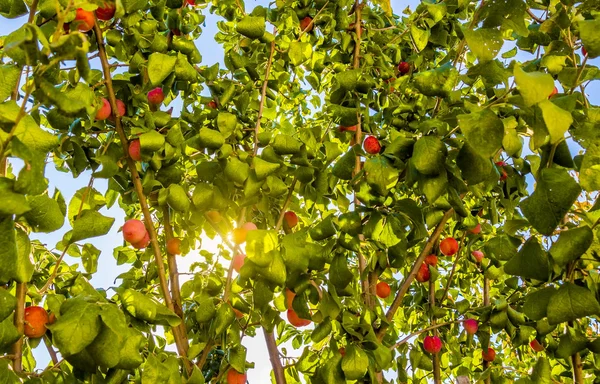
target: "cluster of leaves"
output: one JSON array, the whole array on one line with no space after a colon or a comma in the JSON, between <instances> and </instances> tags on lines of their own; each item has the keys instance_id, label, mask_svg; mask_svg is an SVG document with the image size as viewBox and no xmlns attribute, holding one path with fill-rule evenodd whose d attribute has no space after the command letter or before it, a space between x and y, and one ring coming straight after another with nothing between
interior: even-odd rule
<instances>
[{"instance_id":1,"label":"cluster of leaves","mask_svg":"<svg viewBox=\"0 0 600 384\"><path fill-rule=\"evenodd\" d=\"M600 76L600 71L587 60L600 56L600 8L595 0L581 2L530 0L424 2L401 17L392 14L389 1L278 0L268 7L257 6L247 15L242 0L118 0L115 15L89 31L77 30L78 9L92 12L108 3L88 0L0 1L0 16L12 18L29 13L29 22L0 40L0 165L0 197L0 352L0 378L8 382L170 382L204 383L225 380L229 369L242 373L250 367L241 338L256 335L258 328L302 350L300 358L285 358L284 379L275 374L277 383L383 382L381 372L392 372L399 382L426 381L431 373L498 382L544 382L574 376L576 381L600 375L600 342L595 337L600 309L599 272L600 203L591 204L600 188L600 109L586 97L585 87ZM152 244L141 251L126 245L113 250L117 263L131 265L112 298L87 281L97 270L99 250L84 240L107 234L115 220L98 212L117 203L129 218L144 219ZM37 375L31 351L39 342L28 339L21 353L20 315L25 302L45 307L58 318L45 339L67 362L54 363ZM197 40L208 11L221 18L215 40L223 46L225 67L203 65ZM68 204L58 190L51 193L44 173L49 159L57 169L74 175L91 174L89 186L78 191ZM411 283L429 249L436 254L439 236L460 239L460 252L430 267L430 284ZM183 252L199 254L192 278L179 288L175 255L167 253L166 243L175 236L181 239ZM56 232L68 223L71 228L53 250L30 238L31 234ZM96 120L104 99L124 102L125 115ZM147 93L160 87L166 104L183 101L180 115L148 101ZM230 244L228 233L246 221L259 228L248 232L244 246ZM429 333L442 336L443 350L431 357L419 342ZM310 330L296 328L281 318L286 309L315 324ZM201 238L223 238L217 255L201 249ZM363 134L375 136L382 148L377 154L362 148ZM377 281L390 283L393 295L384 300L374 297ZM480 322L475 340L459 324L467 317ZM233 279L229 261L240 251L248 256ZM62 262L64 254L81 257L85 273ZM297 227L282 223L284 211L294 211L301 221ZM527 346L535 338L545 349L545 358L537 358ZM133 162L127 147L139 139L142 160ZM481 351L493 347L498 353L494 362L482 362ZM109 180L105 194L92 187L95 179ZM529 61L510 60L525 51L536 55ZM486 255L481 264L469 255L479 249ZM296 293L290 307L286 301L286 289ZM102 70L90 64L96 56L101 60ZM5 164L25 164L17 172ZM25 284L27 299L17 294ZM167 350L175 342L178 354Z\"/></svg>"}]
</instances>

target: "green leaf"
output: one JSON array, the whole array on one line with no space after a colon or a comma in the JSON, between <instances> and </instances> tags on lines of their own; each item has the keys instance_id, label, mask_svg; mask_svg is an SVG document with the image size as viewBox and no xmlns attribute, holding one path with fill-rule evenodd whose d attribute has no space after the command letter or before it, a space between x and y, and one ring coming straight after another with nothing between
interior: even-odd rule
<instances>
[{"instance_id":1,"label":"green leaf","mask_svg":"<svg viewBox=\"0 0 600 384\"><path fill-rule=\"evenodd\" d=\"M235 313L233 309L229 303L221 303L217 309L216 316L211 323L210 328L210 333L216 336L220 335L234 322L235 318Z\"/></svg>"},{"instance_id":2,"label":"green leaf","mask_svg":"<svg viewBox=\"0 0 600 384\"><path fill-rule=\"evenodd\" d=\"M263 267L257 267L258 273L266 280L278 286L284 286L287 277L286 270L286 265L279 251L275 251L270 254L271 260L267 266Z\"/></svg>"},{"instance_id":3,"label":"green leaf","mask_svg":"<svg viewBox=\"0 0 600 384\"><path fill-rule=\"evenodd\" d=\"M564 268L569 263L576 260L586 252L592 244L594 239L594 234L590 227L586 226L580 227L561 232L557 241L552 246L549 252L556 264Z\"/></svg>"},{"instance_id":4,"label":"green leaf","mask_svg":"<svg viewBox=\"0 0 600 384\"><path fill-rule=\"evenodd\" d=\"M566 333L560 336L558 346L555 352L556 357L564 359L569 359L576 353L583 350L587 347L587 340L586 336L580 333L580 331L573 328L568 328Z\"/></svg>"},{"instance_id":5,"label":"green leaf","mask_svg":"<svg viewBox=\"0 0 600 384\"><path fill-rule=\"evenodd\" d=\"M342 359L342 369L347 380L355 380L363 378L365 375L369 366L369 361L368 357L364 351L359 347L358 347L353 344L349 344L346 348L346 352Z\"/></svg>"},{"instance_id":6,"label":"green leaf","mask_svg":"<svg viewBox=\"0 0 600 384\"><path fill-rule=\"evenodd\" d=\"M600 145L593 144L588 146L582 160L579 173L580 183L583 189L589 192L600 190Z\"/></svg>"},{"instance_id":7,"label":"green leaf","mask_svg":"<svg viewBox=\"0 0 600 384\"><path fill-rule=\"evenodd\" d=\"M249 38L254 39L258 39L262 37L265 33L266 29L266 23L264 17L246 16L238 22L236 28L237 32Z\"/></svg>"},{"instance_id":8,"label":"green leaf","mask_svg":"<svg viewBox=\"0 0 600 384\"><path fill-rule=\"evenodd\" d=\"M6 283L13 280L24 283L30 281L34 271L34 265L31 256L31 246L29 238L23 230L15 228L14 222L11 216L0 216L0 282Z\"/></svg>"},{"instance_id":9,"label":"green leaf","mask_svg":"<svg viewBox=\"0 0 600 384\"><path fill-rule=\"evenodd\" d=\"M579 35L584 46L588 54L589 58L595 58L600 56L600 37L598 36L598 32L600 29L600 18L595 20L583 20L578 22Z\"/></svg>"},{"instance_id":10,"label":"green leaf","mask_svg":"<svg viewBox=\"0 0 600 384\"><path fill-rule=\"evenodd\" d=\"M547 168L542 170L534 193L528 198L521 202L521 208L525 216L536 230L542 234L547 235L551 235L557 226L574 203L581 192L581 188L565 169Z\"/></svg>"},{"instance_id":11,"label":"green leaf","mask_svg":"<svg viewBox=\"0 0 600 384\"><path fill-rule=\"evenodd\" d=\"M19 139L19 141L31 150L42 153L46 153L58 146L58 137L47 131L41 129L31 115L25 115L20 121L14 132L14 136ZM0 140L6 141L8 137L8 133L0 130Z\"/></svg>"},{"instance_id":12,"label":"green leaf","mask_svg":"<svg viewBox=\"0 0 600 384\"><path fill-rule=\"evenodd\" d=\"M447 63L434 69L416 73L413 78L415 88L424 95L431 96L448 97L456 83L458 78L458 71L453 67L451 63Z\"/></svg>"},{"instance_id":13,"label":"green leaf","mask_svg":"<svg viewBox=\"0 0 600 384\"><path fill-rule=\"evenodd\" d=\"M550 269L546 252L544 250L535 237L530 237L516 256L515 256L504 265L504 271L508 274L518 276L525 278L541 280L544 281L548 279L550 273Z\"/></svg>"},{"instance_id":14,"label":"green leaf","mask_svg":"<svg viewBox=\"0 0 600 384\"><path fill-rule=\"evenodd\" d=\"M245 372L246 368L246 357L247 349L242 345L237 345L229 349L228 355L228 359L230 366L239 372Z\"/></svg>"},{"instance_id":15,"label":"green leaf","mask_svg":"<svg viewBox=\"0 0 600 384\"><path fill-rule=\"evenodd\" d=\"M489 109L485 109L478 113L465 114L457 116L460 128L470 146L483 157L493 157L501 147L504 135L504 126L501 119L493 112Z\"/></svg>"},{"instance_id":16,"label":"green leaf","mask_svg":"<svg viewBox=\"0 0 600 384\"><path fill-rule=\"evenodd\" d=\"M501 31L499 29L491 28L481 28L476 30L472 30L468 28L462 28L465 39L471 52L473 52L479 61L488 61L494 59L502 48L504 42Z\"/></svg>"},{"instance_id":17,"label":"green leaf","mask_svg":"<svg viewBox=\"0 0 600 384\"><path fill-rule=\"evenodd\" d=\"M430 34L430 30L425 28L425 30L418 28L415 24L411 24L410 31L411 37L416 47L418 52L422 51L427 45L429 40Z\"/></svg>"},{"instance_id":18,"label":"green leaf","mask_svg":"<svg viewBox=\"0 0 600 384\"><path fill-rule=\"evenodd\" d=\"M352 178L356 163L356 156L354 148L352 148L338 160L334 165L332 169L332 174L342 180L351 180Z\"/></svg>"},{"instance_id":19,"label":"green leaf","mask_svg":"<svg viewBox=\"0 0 600 384\"><path fill-rule=\"evenodd\" d=\"M97 272L98 258L100 254L100 250L95 247L91 244L84 244L81 251L81 255L84 268L86 272L92 274Z\"/></svg>"},{"instance_id":20,"label":"green leaf","mask_svg":"<svg viewBox=\"0 0 600 384\"><path fill-rule=\"evenodd\" d=\"M316 241L324 240L334 235L337 231L334 225L333 220L334 215L329 215L309 230L310 237Z\"/></svg>"},{"instance_id":21,"label":"green leaf","mask_svg":"<svg viewBox=\"0 0 600 384\"><path fill-rule=\"evenodd\" d=\"M241 161L236 157L231 157L227 162L224 173L229 179L239 184L243 184L249 176L250 166L246 163Z\"/></svg>"},{"instance_id":22,"label":"green leaf","mask_svg":"<svg viewBox=\"0 0 600 384\"><path fill-rule=\"evenodd\" d=\"M352 281L354 276L350 270L349 270L346 256L343 254L336 254L331 262L330 267L330 281L336 288L340 289L344 289Z\"/></svg>"},{"instance_id":23,"label":"green leaf","mask_svg":"<svg viewBox=\"0 0 600 384\"><path fill-rule=\"evenodd\" d=\"M502 261L507 261L511 259L516 256L518 252L517 248L510 239L507 235L498 235L493 237L486 242L484 246L484 252L486 256Z\"/></svg>"},{"instance_id":24,"label":"green leaf","mask_svg":"<svg viewBox=\"0 0 600 384\"><path fill-rule=\"evenodd\" d=\"M447 151L445 146L439 138L431 136L424 136L417 141L414 147L413 155L411 161L415 168L423 175L437 175L444 169L445 157Z\"/></svg>"},{"instance_id":25,"label":"green leaf","mask_svg":"<svg viewBox=\"0 0 600 384\"><path fill-rule=\"evenodd\" d=\"M268 176L274 173L280 168L280 164L276 163L272 163L264 160L259 157L254 157L252 161L253 161L253 167L256 174L256 178L259 180L264 180Z\"/></svg>"},{"instance_id":26,"label":"green leaf","mask_svg":"<svg viewBox=\"0 0 600 384\"><path fill-rule=\"evenodd\" d=\"M225 138L219 131L208 128L201 128L198 135L198 142L202 148L219 149L223 146L225 142Z\"/></svg>"},{"instance_id":27,"label":"green leaf","mask_svg":"<svg viewBox=\"0 0 600 384\"><path fill-rule=\"evenodd\" d=\"M89 210L84 210L81 214L74 222L73 229L68 243L74 243L86 239L104 235L109 232L115 220L116 219L104 216L97 211Z\"/></svg>"},{"instance_id":28,"label":"green leaf","mask_svg":"<svg viewBox=\"0 0 600 384\"><path fill-rule=\"evenodd\" d=\"M46 326L52 331L53 343L64 357L70 356L83 351L86 347L92 343L101 330L100 307L95 303L87 302L84 298L79 297L66 300L61 306L61 315L54 324Z\"/></svg>"},{"instance_id":29,"label":"green leaf","mask_svg":"<svg viewBox=\"0 0 600 384\"><path fill-rule=\"evenodd\" d=\"M18 80L21 74L21 68L15 65L2 65L0 68L0 102L4 101L9 97L16 86Z\"/></svg>"},{"instance_id":30,"label":"green leaf","mask_svg":"<svg viewBox=\"0 0 600 384\"><path fill-rule=\"evenodd\" d=\"M518 90L523 98L525 106L531 106L548 99L548 97L552 92L554 88L554 82L550 74L539 72L532 72L528 73L523 71L519 65L515 65L514 70L514 75Z\"/></svg>"},{"instance_id":31,"label":"green leaf","mask_svg":"<svg viewBox=\"0 0 600 384\"><path fill-rule=\"evenodd\" d=\"M290 59L290 63L296 66L301 64L307 60L312 56L313 49L311 44L306 42L302 42L292 41L289 46L288 55Z\"/></svg>"},{"instance_id":32,"label":"green leaf","mask_svg":"<svg viewBox=\"0 0 600 384\"><path fill-rule=\"evenodd\" d=\"M0 351L3 351L8 348L18 340L21 336L16 328L13 323L13 316L10 316L0 322ZM0 380L2 377L2 371L0 371ZM7 381L4 383L13 383L13 381ZM0 359L1 361L5 359ZM9 370L12 371L12 369Z\"/></svg>"},{"instance_id":33,"label":"green leaf","mask_svg":"<svg viewBox=\"0 0 600 384\"><path fill-rule=\"evenodd\" d=\"M259 267L265 267L269 265L278 249L279 243L277 234L275 231L265 230L251 230L253 231L248 231L246 241L246 257Z\"/></svg>"},{"instance_id":34,"label":"green leaf","mask_svg":"<svg viewBox=\"0 0 600 384\"><path fill-rule=\"evenodd\" d=\"M565 133L566 133L573 122L573 118L569 112L559 107L549 100L542 100L538 105L542 112L543 118L550 136L550 143L553 144L563 139Z\"/></svg>"},{"instance_id":35,"label":"green leaf","mask_svg":"<svg viewBox=\"0 0 600 384\"><path fill-rule=\"evenodd\" d=\"M276 153L280 155L294 155L300 153L302 143L297 140L289 135L279 134L273 139L272 146Z\"/></svg>"},{"instance_id":36,"label":"green leaf","mask_svg":"<svg viewBox=\"0 0 600 384\"><path fill-rule=\"evenodd\" d=\"M365 162L364 167L367 182L375 192L385 197L389 192L398 182L399 170L393 167L389 160L383 156L369 157Z\"/></svg>"},{"instance_id":37,"label":"green leaf","mask_svg":"<svg viewBox=\"0 0 600 384\"><path fill-rule=\"evenodd\" d=\"M552 383L551 368L550 364L546 358L540 357L536 363L533 369L531 376L531 381L535 384L548 384Z\"/></svg>"},{"instance_id":38,"label":"green leaf","mask_svg":"<svg viewBox=\"0 0 600 384\"><path fill-rule=\"evenodd\" d=\"M105 304L100 307L100 317L102 321L99 333L92 343L86 349L98 365L104 368L111 368L117 366L120 361L121 349L125 341L125 338L128 334L128 326L124 315L115 304Z\"/></svg>"},{"instance_id":39,"label":"green leaf","mask_svg":"<svg viewBox=\"0 0 600 384\"><path fill-rule=\"evenodd\" d=\"M237 125L237 117L231 113L225 112L220 112L217 117L217 126L219 130L223 135L226 138L230 137L233 133Z\"/></svg>"},{"instance_id":40,"label":"green leaf","mask_svg":"<svg viewBox=\"0 0 600 384\"><path fill-rule=\"evenodd\" d=\"M597 301L593 293L586 288L571 283L565 282L558 290L555 294L551 296L547 309L547 313L549 324L552 325L575 320L587 316L596 315L600 314L600 305Z\"/></svg>"},{"instance_id":41,"label":"green leaf","mask_svg":"<svg viewBox=\"0 0 600 384\"><path fill-rule=\"evenodd\" d=\"M181 320L177 315L162 304L150 297L134 290L129 288L119 294L125 310L134 317L152 324L166 325L174 327L180 324Z\"/></svg>"},{"instance_id":42,"label":"green leaf","mask_svg":"<svg viewBox=\"0 0 600 384\"><path fill-rule=\"evenodd\" d=\"M144 364L142 370L141 384L165 383L169 383L169 372L156 356L153 354L149 354Z\"/></svg>"},{"instance_id":43,"label":"green leaf","mask_svg":"<svg viewBox=\"0 0 600 384\"><path fill-rule=\"evenodd\" d=\"M15 297L9 293L7 289L0 289L0 321L5 320L15 310L17 305L17 301Z\"/></svg>"},{"instance_id":44,"label":"green leaf","mask_svg":"<svg viewBox=\"0 0 600 384\"><path fill-rule=\"evenodd\" d=\"M18 17L27 13L27 8L23 0L0 0L0 15L10 19Z\"/></svg>"},{"instance_id":45,"label":"green leaf","mask_svg":"<svg viewBox=\"0 0 600 384\"><path fill-rule=\"evenodd\" d=\"M390 17L392 16L393 12L390 0L373 0L373 3L377 4L386 14L386 15Z\"/></svg>"},{"instance_id":46,"label":"green leaf","mask_svg":"<svg viewBox=\"0 0 600 384\"><path fill-rule=\"evenodd\" d=\"M190 201L187 194L185 190L181 185L177 184L171 184L168 188L167 204L176 211L183 212L188 212L190 207Z\"/></svg>"},{"instance_id":47,"label":"green leaf","mask_svg":"<svg viewBox=\"0 0 600 384\"><path fill-rule=\"evenodd\" d=\"M175 68L176 63L177 59L176 57L156 52L150 55L148 59L148 77L150 81L153 86L157 86L161 84L172 72Z\"/></svg>"},{"instance_id":48,"label":"green leaf","mask_svg":"<svg viewBox=\"0 0 600 384\"><path fill-rule=\"evenodd\" d=\"M491 160L483 157L469 144L465 143L460 150L457 157L456 162L462 174L462 178L468 183L472 185L480 183L488 179L493 170Z\"/></svg>"},{"instance_id":49,"label":"green leaf","mask_svg":"<svg viewBox=\"0 0 600 384\"><path fill-rule=\"evenodd\" d=\"M55 231L61 228L64 223L64 215L57 201L51 198L47 195L40 195L27 198L31 210L27 212L24 216L35 232L43 232L47 233Z\"/></svg>"},{"instance_id":50,"label":"green leaf","mask_svg":"<svg viewBox=\"0 0 600 384\"><path fill-rule=\"evenodd\" d=\"M0 177L0 193L2 196L2 204L0 204L0 215L21 215L30 210L30 207L25 196L19 193L15 193L14 190L15 181L11 179Z\"/></svg>"},{"instance_id":51,"label":"green leaf","mask_svg":"<svg viewBox=\"0 0 600 384\"><path fill-rule=\"evenodd\" d=\"M523 307L523 312L530 319L535 321L540 320L547 316L547 308L551 298L556 292L556 289L552 287L547 287L529 294L525 297L525 301Z\"/></svg>"}]
</instances>

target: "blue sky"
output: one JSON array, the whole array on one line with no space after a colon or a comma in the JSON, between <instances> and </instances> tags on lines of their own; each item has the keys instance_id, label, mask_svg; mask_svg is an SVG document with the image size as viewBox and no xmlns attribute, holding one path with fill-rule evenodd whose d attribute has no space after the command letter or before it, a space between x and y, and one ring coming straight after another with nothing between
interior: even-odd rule
<instances>
[{"instance_id":1,"label":"blue sky","mask_svg":"<svg viewBox=\"0 0 600 384\"><path fill-rule=\"evenodd\" d=\"M124 213L116 206L109 210L104 210L103 214L117 219L109 234L100 238L90 240L101 252L98 271L92 278L92 285L106 289L116 285L114 281L119 274L128 270L128 266L117 266L112 251L114 247L122 245L122 237L118 231L122 224ZM259 336L253 339L247 337L244 344L248 347L248 360L256 362L256 368L248 371L249 383L264 383L270 371L270 367L263 338ZM217 62L223 63L222 47L215 42L213 37L217 32L216 22L220 19L205 12L207 17L201 38L196 42L203 56L202 65L211 65ZM89 181L90 173L84 173L74 180L70 174L57 172L50 163L46 170L50 183L50 192L58 187L68 201L78 189L85 187ZM63 234L70 229L67 224L62 229L50 234L36 234L37 238L52 248L61 239ZM11 20L1 18L0 23L0 35L5 35L18 28L25 22L26 18ZM413 0L395 0L391 2L395 13L400 14L408 5L413 9L420 2ZM600 85L597 80L587 88L591 103L597 105L600 93ZM185 272L198 255L190 254L180 259L180 271ZM42 367L48 359L47 353L43 347L37 347L36 356L40 362ZM107 185L106 180L97 179L93 186L102 193L106 191ZM256 5L268 6L268 1L247 1L246 7L249 12ZM216 243L206 240L202 243L204 248L212 251L216 250ZM516 60L523 61L531 59L531 55L520 53ZM300 351L293 352L291 345L287 345L289 356L300 356ZM175 108L176 114L181 107L181 100L176 100L171 103ZM68 263L81 263L78 259L67 258ZM502 51L510 50L512 46L506 45ZM597 66L600 62L596 59L591 62Z\"/></svg>"}]
</instances>

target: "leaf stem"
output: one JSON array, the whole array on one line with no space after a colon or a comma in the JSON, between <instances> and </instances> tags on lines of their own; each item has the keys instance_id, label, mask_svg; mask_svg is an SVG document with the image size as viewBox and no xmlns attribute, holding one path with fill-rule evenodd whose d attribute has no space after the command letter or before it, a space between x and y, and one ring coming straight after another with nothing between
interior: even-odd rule
<instances>
[{"instance_id":1,"label":"leaf stem","mask_svg":"<svg viewBox=\"0 0 600 384\"><path fill-rule=\"evenodd\" d=\"M19 334L23 335L25 322L24 321L25 301L27 289L27 284L18 282L16 285L16 294L17 304L14 317L14 324ZM13 344L12 351L13 355L15 356L13 362L13 368L15 372L22 372L22 366L23 340L24 336L20 336L18 340Z\"/></svg>"}]
</instances>

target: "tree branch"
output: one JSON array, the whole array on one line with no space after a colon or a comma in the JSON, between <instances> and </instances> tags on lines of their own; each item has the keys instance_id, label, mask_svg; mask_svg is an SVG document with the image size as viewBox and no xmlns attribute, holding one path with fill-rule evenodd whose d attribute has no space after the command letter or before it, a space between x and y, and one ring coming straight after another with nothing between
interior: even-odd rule
<instances>
[{"instance_id":1,"label":"tree branch","mask_svg":"<svg viewBox=\"0 0 600 384\"><path fill-rule=\"evenodd\" d=\"M411 284L416 276L419 269L424 260L430 253L435 243L439 237L447 221L455 211L451 208L445 213L427 242L420 255L415 262L409 274L404 281L396 295L392 304L385 315L388 322L391 322ZM388 327L384 322L376 333L379 340L382 340Z\"/></svg>"},{"instance_id":2,"label":"tree branch","mask_svg":"<svg viewBox=\"0 0 600 384\"><path fill-rule=\"evenodd\" d=\"M115 117L115 126L122 145L123 151L126 155L126 161L132 177L132 181L143 213L145 225L150 237L152 250L154 255L161 291L166 305L170 310L174 310L172 299L170 295L168 283L166 279L166 274L164 260L157 238L157 233L153 223L146 197L144 194L141 180L134 161L128 154L128 140L123 129L121 122L121 117L119 114L108 60L101 31L96 20L94 27L94 32L96 36L99 54L106 83L111 108ZM179 355L185 358L183 360L186 368L191 369L191 365L185 354L185 343L183 339L186 335L181 335L177 328L173 328L173 333Z\"/></svg>"},{"instance_id":3,"label":"tree branch","mask_svg":"<svg viewBox=\"0 0 600 384\"><path fill-rule=\"evenodd\" d=\"M435 305L435 281L431 279L429 281L429 302L431 314L430 318L432 325L436 325L435 313L434 315ZM440 362L439 357L439 353L434 353L432 357L433 368L434 382L436 384L440 384L441 382ZM437 330L433 333L437 336Z\"/></svg>"}]
</instances>

